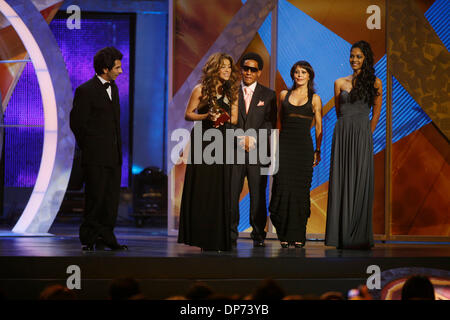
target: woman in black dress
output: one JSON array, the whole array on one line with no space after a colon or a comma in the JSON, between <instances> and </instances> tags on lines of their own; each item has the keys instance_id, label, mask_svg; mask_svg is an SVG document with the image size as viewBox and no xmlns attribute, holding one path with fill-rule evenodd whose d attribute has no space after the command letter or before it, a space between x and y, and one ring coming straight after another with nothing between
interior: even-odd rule
<instances>
[{"instance_id":1,"label":"woman in black dress","mask_svg":"<svg viewBox=\"0 0 450 320\"><path fill-rule=\"evenodd\" d=\"M194 88L185 112L185 120L196 122L191 133L191 147L189 159L186 169L181 203L178 242L200 247L205 250L225 251L231 249L229 209L230 198L229 165L226 165L225 150L225 130L237 123L239 79L239 73L231 57L223 53L217 53L210 56L204 67L201 83ZM217 143L220 139L223 142L220 147L211 151L208 145ZM217 137L211 141L203 141L205 133Z\"/></svg>"},{"instance_id":2,"label":"woman in black dress","mask_svg":"<svg viewBox=\"0 0 450 320\"><path fill-rule=\"evenodd\" d=\"M306 241L306 226L310 213L310 192L313 169L320 161L320 151L322 136L322 103L320 97L314 92L314 70L307 61L299 61L292 66L290 74L294 83L290 91L285 90L280 93L280 101L281 105L279 115L281 122L279 141L279 169L273 181L271 202L269 208L271 220L276 229L277 235L283 248L287 248L291 244L298 248L304 246ZM316 149L314 150L313 143L310 131L313 119L315 122L315 129Z\"/></svg>"},{"instance_id":3,"label":"woman in black dress","mask_svg":"<svg viewBox=\"0 0 450 320\"><path fill-rule=\"evenodd\" d=\"M350 65L353 70L352 74L346 77L337 79L335 83L335 106L338 119L334 130L331 156L325 245L339 248L358 249L370 249L373 245L372 217L374 186L373 157L373 134L380 115L382 100L382 81L376 77L373 66L373 53L369 44L364 41L359 41L352 46L350 53ZM372 120L369 119L370 110L373 105Z\"/></svg>"}]
</instances>

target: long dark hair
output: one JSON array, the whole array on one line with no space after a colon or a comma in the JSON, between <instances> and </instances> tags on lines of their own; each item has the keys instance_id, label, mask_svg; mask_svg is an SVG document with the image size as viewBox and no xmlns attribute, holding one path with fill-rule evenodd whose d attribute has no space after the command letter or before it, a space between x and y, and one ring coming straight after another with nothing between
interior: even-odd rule
<instances>
[{"instance_id":1,"label":"long dark hair","mask_svg":"<svg viewBox=\"0 0 450 320\"><path fill-rule=\"evenodd\" d=\"M315 92L314 85L314 80L315 74L313 69L311 65L306 61L300 60L302 61L297 61L292 67L290 71L290 75L292 80L293 80L293 84L291 88L292 91L296 88L295 81L295 72L297 67L303 68L307 71L309 75L309 79L307 87L308 87L308 98L312 97L313 96Z\"/></svg>"},{"instance_id":2,"label":"long dark hair","mask_svg":"<svg viewBox=\"0 0 450 320\"><path fill-rule=\"evenodd\" d=\"M371 106L374 104L375 97L379 95L378 90L374 86L376 78L375 74L373 52L369 43L365 41L361 40L353 44L350 51L354 48L359 48L365 56L361 70L361 71L353 81L353 88L350 94L350 98L351 102L355 102L357 100L362 100L366 102Z\"/></svg>"}]
</instances>

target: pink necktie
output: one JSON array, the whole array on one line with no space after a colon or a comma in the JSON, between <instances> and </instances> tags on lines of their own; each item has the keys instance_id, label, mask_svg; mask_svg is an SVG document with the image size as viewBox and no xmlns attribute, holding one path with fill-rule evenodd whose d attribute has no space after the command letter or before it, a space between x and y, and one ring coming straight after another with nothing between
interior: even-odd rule
<instances>
[{"instance_id":1,"label":"pink necktie","mask_svg":"<svg viewBox=\"0 0 450 320\"><path fill-rule=\"evenodd\" d=\"M252 97L252 90L250 88L246 87L244 87L244 98L246 109L246 113L248 113Z\"/></svg>"}]
</instances>

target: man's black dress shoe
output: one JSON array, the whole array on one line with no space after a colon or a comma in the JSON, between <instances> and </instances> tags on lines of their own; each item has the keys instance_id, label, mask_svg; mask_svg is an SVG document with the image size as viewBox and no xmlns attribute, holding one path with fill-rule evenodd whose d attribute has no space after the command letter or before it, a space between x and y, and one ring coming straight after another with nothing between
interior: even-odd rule
<instances>
[{"instance_id":1,"label":"man's black dress shoe","mask_svg":"<svg viewBox=\"0 0 450 320\"><path fill-rule=\"evenodd\" d=\"M102 239L98 239L95 244L89 245L84 245L82 248L83 251L103 251L107 248L111 249L113 251L125 251L129 248L125 245L121 245L118 243L113 244L109 244L105 243Z\"/></svg>"},{"instance_id":2,"label":"man's black dress shoe","mask_svg":"<svg viewBox=\"0 0 450 320\"><path fill-rule=\"evenodd\" d=\"M211 249L205 248L201 248L201 252L211 252L222 253L222 252L221 250Z\"/></svg>"},{"instance_id":3,"label":"man's black dress shoe","mask_svg":"<svg viewBox=\"0 0 450 320\"><path fill-rule=\"evenodd\" d=\"M95 246L93 245L86 245L82 246L82 251L95 251Z\"/></svg>"},{"instance_id":4,"label":"man's black dress shoe","mask_svg":"<svg viewBox=\"0 0 450 320\"><path fill-rule=\"evenodd\" d=\"M95 244L95 250L98 251L104 251L105 249L106 244L102 241L104 240L98 240Z\"/></svg>"},{"instance_id":5,"label":"man's black dress shoe","mask_svg":"<svg viewBox=\"0 0 450 320\"><path fill-rule=\"evenodd\" d=\"M113 251L127 251L128 249L129 248L125 245L121 245L117 243L118 244L108 245L106 246L108 247Z\"/></svg>"},{"instance_id":6,"label":"man's black dress shoe","mask_svg":"<svg viewBox=\"0 0 450 320\"><path fill-rule=\"evenodd\" d=\"M260 241L254 240L253 242L253 246L254 248L259 247L265 247L264 241Z\"/></svg>"}]
</instances>

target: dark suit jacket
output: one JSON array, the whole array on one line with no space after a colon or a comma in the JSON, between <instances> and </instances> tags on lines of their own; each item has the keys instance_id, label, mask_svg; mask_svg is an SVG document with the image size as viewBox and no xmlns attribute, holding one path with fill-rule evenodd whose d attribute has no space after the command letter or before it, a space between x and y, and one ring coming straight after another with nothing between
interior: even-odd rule
<instances>
[{"instance_id":1,"label":"dark suit jacket","mask_svg":"<svg viewBox=\"0 0 450 320\"><path fill-rule=\"evenodd\" d=\"M120 107L118 91L116 84L112 82L112 102L110 99L106 90L96 75L93 78L79 86L76 90L73 103L73 107L70 114L70 126L75 136L76 141L82 152L82 165L88 165L116 166L122 163L121 137L120 130Z\"/></svg>"},{"instance_id":2,"label":"dark suit jacket","mask_svg":"<svg viewBox=\"0 0 450 320\"><path fill-rule=\"evenodd\" d=\"M247 114L244 100L242 87L240 87L239 94L239 104L238 102L239 109L238 122L235 128L240 128L245 131L249 129L255 129L258 136L258 129L267 129L268 133L267 135L268 139L264 141L260 141L257 135L256 138L258 149L262 143L267 143L268 155L270 150L269 144L270 130L276 128L277 112L277 104L276 93L272 90L258 83L257 84L253 93L248 113Z\"/></svg>"}]
</instances>

